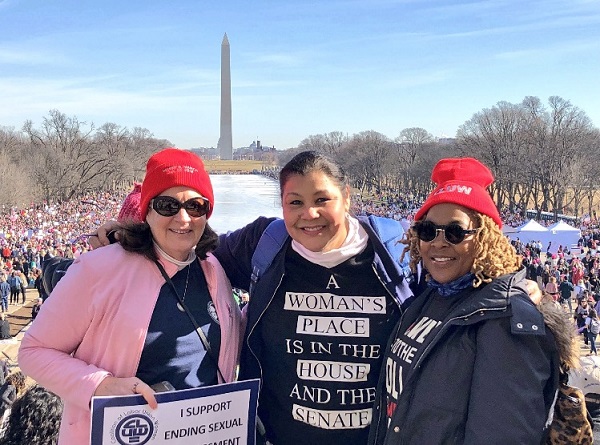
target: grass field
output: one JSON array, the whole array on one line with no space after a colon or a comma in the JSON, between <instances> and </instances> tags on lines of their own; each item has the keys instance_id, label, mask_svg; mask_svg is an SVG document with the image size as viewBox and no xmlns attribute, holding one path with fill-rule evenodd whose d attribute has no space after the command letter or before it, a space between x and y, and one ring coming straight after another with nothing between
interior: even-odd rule
<instances>
[{"instance_id":1,"label":"grass field","mask_svg":"<svg viewBox=\"0 0 600 445\"><path fill-rule=\"evenodd\" d=\"M209 173L214 172L250 172L254 170L260 171L266 164L264 161L242 160L206 160L204 163L206 168Z\"/></svg>"}]
</instances>

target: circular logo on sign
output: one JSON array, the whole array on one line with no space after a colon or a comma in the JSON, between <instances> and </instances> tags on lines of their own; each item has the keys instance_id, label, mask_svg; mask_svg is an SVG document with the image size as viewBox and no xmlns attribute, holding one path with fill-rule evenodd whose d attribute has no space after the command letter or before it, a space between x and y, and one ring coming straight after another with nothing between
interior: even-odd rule
<instances>
[{"instance_id":1,"label":"circular logo on sign","mask_svg":"<svg viewBox=\"0 0 600 445\"><path fill-rule=\"evenodd\" d=\"M151 419L147 416L143 414L134 414L124 417L117 425L115 431L115 437L119 444L124 445L144 445L152 438L154 430L154 426Z\"/></svg>"}]
</instances>

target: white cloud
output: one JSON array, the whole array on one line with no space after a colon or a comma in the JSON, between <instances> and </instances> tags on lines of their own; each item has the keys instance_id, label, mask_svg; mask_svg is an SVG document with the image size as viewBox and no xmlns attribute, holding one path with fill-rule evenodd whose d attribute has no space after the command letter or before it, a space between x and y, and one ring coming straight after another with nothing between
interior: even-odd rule
<instances>
[{"instance_id":1,"label":"white cloud","mask_svg":"<svg viewBox=\"0 0 600 445\"><path fill-rule=\"evenodd\" d=\"M69 115L97 116L99 121L119 121L118 117L129 114L142 116L147 113L166 113L194 107L218 106L218 90L215 95L205 95L195 94L177 95L168 90L150 92L146 91L140 92L122 91L106 88L80 85L90 83L90 79L48 80L5 78L0 80L0 90L4 91L3 98L3 105L0 109L0 124L19 125L27 119L36 120L53 108ZM17 115L14 110L18 110Z\"/></svg>"},{"instance_id":2,"label":"white cloud","mask_svg":"<svg viewBox=\"0 0 600 445\"><path fill-rule=\"evenodd\" d=\"M453 76L453 70L447 69L443 69L441 70L434 70L430 71L406 73L398 76L390 76L393 78L385 83L385 88L401 89L440 83L447 81Z\"/></svg>"},{"instance_id":3,"label":"white cloud","mask_svg":"<svg viewBox=\"0 0 600 445\"><path fill-rule=\"evenodd\" d=\"M303 64L303 58L299 56L295 55L287 54L265 54L253 58L253 61L258 64L262 64L277 65L283 67L290 67L299 66Z\"/></svg>"},{"instance_id":4,"label":"white cloud","mask_svg":"<svg viewBox=\"0 0 600 445\"><path fill-rule=\"evenodd\" d=\"M4 46L3 48L0 48L0 64L21 65L31 66L38 65L58 64L66 60L59 54L46 51L35 50Z\"/></svg>"},{"instance_id":5,"label":"white cloud","mask_svg":"<svg viewBox=\"0 0 600 445\"><path fill-rule=\"evenodd\" d=\"M600 48L600 42L595 40L590 41L580 41L560 42L548 46L514 51L507 51L498 53L493 57L500 60L517 61L522 60L528 62L534 60L563 57L574 54L587 53L592 53L597 52Z\"/></svg>"}]
</instances>

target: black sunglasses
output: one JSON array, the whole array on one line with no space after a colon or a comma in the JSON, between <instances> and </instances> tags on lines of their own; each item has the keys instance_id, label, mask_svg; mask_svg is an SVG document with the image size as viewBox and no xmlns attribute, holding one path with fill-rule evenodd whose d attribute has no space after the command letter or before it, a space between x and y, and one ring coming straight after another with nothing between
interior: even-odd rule
<instances>
[{"instance_id":1,"label":"black sunglasses","mask_svg":"<svg viewBox=\"0 0 600 445\"><path fill-rule=\"evenodd\" d=\"M455 222L445 225L437 225L430 221L420 221L413 224L413 229L416 233L418 238L422 241L429 242L433 241L437 236L439 231L443 231L445 240L452 244L460 244L465 238L466 234L473 234L477 233L479 229L465 229Z\"/></svg>"},{"instance_id":2,"label":"black sunglasses","mask_svg":"<svg viewBox=\"0 0 600 445\"><path fill-rule=\"evenodd\" d=\"M192 198L182 203L173 197L167 196L159 196L151 200L152 207L160 216L171 217L177 214L181 208L184 208L190 217L200 217L206 215L210 209L210 202L207 200L201 197Z\"/></svg>"}]
</instances>

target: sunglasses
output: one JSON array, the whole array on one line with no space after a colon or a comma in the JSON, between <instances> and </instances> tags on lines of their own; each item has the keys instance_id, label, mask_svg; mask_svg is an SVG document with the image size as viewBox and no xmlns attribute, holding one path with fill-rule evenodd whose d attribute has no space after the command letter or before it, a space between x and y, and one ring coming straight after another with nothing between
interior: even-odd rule
<instances>
[{"instance_id":1,"label":"sunglasses","mask_svg":"<svg viewBox=\"0 0 600 445\"><path fill-rule=\"evenodd\" d=\"M466 235L477 233L479 229L465 229L455 222L445 225L437 225L430 221L421 221L413 224L413 229L420 240L426 242L430 242L434 240L440 231L444 232L444 237L447 242L453 244L459 244L465 239Z\"/></svg>"},{"instance_id":2,"label":"sunglasses","mask_svg":"<svg viewBox=\"0 0 600 445\"><path fill-rule=\"evenodd\" d=\"M182 203L173 197L167 196L159 196L151 200L152 207L160 216L171 217L177 214L181 208L184 208L190 217L200 217L206 215L210 210L210 202L207 200L201 197L192 198Z\"/></svg>"}]
</instances>

